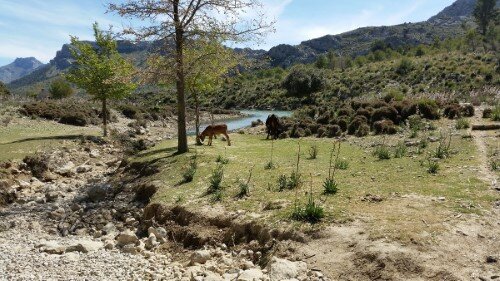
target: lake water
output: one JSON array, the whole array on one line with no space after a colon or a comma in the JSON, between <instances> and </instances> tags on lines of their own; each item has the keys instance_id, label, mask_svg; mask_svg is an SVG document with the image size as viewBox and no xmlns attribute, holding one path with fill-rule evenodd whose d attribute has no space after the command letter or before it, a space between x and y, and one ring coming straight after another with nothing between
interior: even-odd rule
<instances>
[{"instance_id":1,"label":"lake water","mask_svg":"<svg viewBox=\"0 0 500 281\"><path fill-rule=\"evenodd\" d=\"M258 110L241 110L240 113L247 115L240 118L229 120L221 121L215 123L224 123L228 125L228 130L232 131L244 128L251 126L252 121L259 119L265 122L269 115L274 114L280 117L287 117L291 116L292 112L290 111L280 111ZM200 131L202 131L210 124L202 124L200 127ZM194 134L194 130L189 130L188 134Z\"/></svg>"}]
</instances>

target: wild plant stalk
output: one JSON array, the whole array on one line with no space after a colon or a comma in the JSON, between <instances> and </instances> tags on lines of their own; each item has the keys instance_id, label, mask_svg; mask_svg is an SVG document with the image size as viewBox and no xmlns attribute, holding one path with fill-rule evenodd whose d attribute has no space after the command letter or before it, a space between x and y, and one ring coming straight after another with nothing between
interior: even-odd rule
<instances>
[{"instance_id":1,"label":"wild plant stalk","mask_svg":"<svg viewBox=\"0 0 500 281\"><path fill-rule=\"evenodd\" d=\"M273 169L274 167L273 157L274 149L274 139L272 139L271 142L271 146L270 161L266 164L265 169L268 170Z\"/></svg>"}]
</instances>

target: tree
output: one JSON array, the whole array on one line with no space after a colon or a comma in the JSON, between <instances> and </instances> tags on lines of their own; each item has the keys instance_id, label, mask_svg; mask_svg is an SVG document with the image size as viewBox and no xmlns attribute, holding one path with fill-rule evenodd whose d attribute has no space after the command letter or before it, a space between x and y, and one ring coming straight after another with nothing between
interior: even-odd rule
<instances>
[{"instance_id":1,"label":"tree","mask_svg":"<svg viewBox=\"0 0 500 281\"><path fill-rule=\"evenodd\" d=\"M496 0L478 0L475 8L473 14L478 25L478 27L482 35L484 36L487 34L488 28L491 22L495 20L498 12L499 11L495 8L496 4Z\"/></svg>"},{"instance_id":2,"label":"tree","mask_svg":"<svg viewBox=\"0 0 500 281\"><path fill-rule=\"evenodd\" d=\"M68 97L72 95L73 95L74 91L70 84L63 78L60 77L55 80L50 84L49 91L51 98L56 99L60 99Z\"/></svg>"},{"instance_id":3,"label":"tree","mask_svg":"<svg viewBox=\"0 0 500 281\"><path fill-rule=\"evenodd\" d=\"M175 80L177 96L178 138L178 153L184 153L188 151L188 147L186 131L186 100L185 96L186 84L185 49L200 37L207 38L221 38L227 42L238 42L256 39L262 36L272 27L272 23L268 23L263 20L264 16L258 12L263 7L258 0L128 0L122 4L109 4L109 10L117 13L121 16L133 19L137 18L143 21L150 20L150 24L140 27L131 27L124 30L124 34L135 36L136 40L153 39L160 40L163 44L158 53L164 56L174 55ZM256 18L248 20L250 13L257 13ZM203 63L203 58L200 58L199 63Z\"/></svg>"},{"instance_id":4,"label":"tree","mask_svg":"<svg viewBox=\"0 0 500 281\"><path fill-rule=\"evenodd\" d=\"M95 99L101 101L102 105L102 114L104 136L107 136L107 101L111 99L120 99L131 93L135 89L136 85L131 82L134 69L131 63L126 60L118 53L116 41L113 38L110 31L106 32L100 30L98 24L94 23L93 27L95 40L95 45L81 41L76 37L71 36L71 53L75 61L74 66L69 72L67 76L68 80L84 90Z\"/></svg>"},{"instance_id":5,"label":"tree","mask_svg":"<svg viewBox=\"0 0 500 281\"><path fill-rule=\"evenodd\" d=\"M315 63L315 65L316 67L321 69L329 67L328 66L328 60L326 56L324 55L319 55Z\"/></svg>"},{"instance_id":6,"label":"tree","mask_svg":"<svg viewBox=\"0 0 500 281\"><path fill-rule=\"evenodd\" d=\"M200 125L200 113L199 108L201 96L212 92L218 89L223 83L224 78L233 70L236 71L238 67L242 67L246 61L241 54L239 55L231 49L226 47L215 38L200 38L195 41L190 48L184 51L185 77L186 89L191 95L194 101L195 111L195 118L196 140L197 144L200 145L199 135ZM169 66L174 63L172 58L157 55L149 58L148 63L147 73L155 76L147 79L162 84L167 84L171 82L172 73L167 73L173 69Z\"/></svg>"},{"instance_id":7,"label":"tree","mask_svg":"<svg viewBox=\"0 0 500 281\"><path fill-rule=\"evenodd\" d=\"M0 97L9 96L10 96L10 92L6 85L0 81Z\"/></svg>"}]
</instances>

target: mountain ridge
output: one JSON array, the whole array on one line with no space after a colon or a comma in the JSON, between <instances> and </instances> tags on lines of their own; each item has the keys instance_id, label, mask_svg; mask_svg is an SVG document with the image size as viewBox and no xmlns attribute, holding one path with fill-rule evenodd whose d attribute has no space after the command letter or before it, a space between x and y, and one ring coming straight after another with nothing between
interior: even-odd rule
<instances>
[{"instance_id":1,"label":"mountain ridge","mask_svg":"<svg viewBox=\"0 0 500 281\"><path fill-rule=\"evenodd\" d=\"M0 82L9 83L22 77L28 75L44 64L33 57L27 57L25 58L17 58L11 63L4 66L0 67Z\"/></svg>"}]
</instances>

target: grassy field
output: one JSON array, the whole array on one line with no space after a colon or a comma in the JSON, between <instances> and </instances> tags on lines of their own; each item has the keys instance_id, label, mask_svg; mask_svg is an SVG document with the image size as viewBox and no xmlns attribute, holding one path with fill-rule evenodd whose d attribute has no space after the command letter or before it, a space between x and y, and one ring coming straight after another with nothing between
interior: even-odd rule
<instances>
[{"instance_id":1,"label":"grassy field","mask_svg":"<svg viewBox=\"0 0 500 281\"><path fill-rule=\"evenodd\" d=\"M487 209L496 198L486 183L478 178L478 161L474 142L461 136L466 132L459 132L453 136L451 144L452 156L446 159L440 160L438 174L429 174L426 161L439 144L432 143L418 154L416 146L409 148L405 157L379 161L372 153L375 145L385 142L392 154L401 136L384 137L374 136L361 139L353 138L343 142L341 146L340 158L348 162L348 168L344 170L337 169L335 178L339 185L339 192L334 195L324 195L323 181L328 177L329 157L333 143L332 139L300 139L301 148L299 168L303 183L297 190L278 191L278 178L282 175L289 176L296 168L299 141L294 139L274 141L273 161L276 167L270 170L264 168L270 160L272 142L265 140L263 136L232 134L232 146L228 147L220 140L215 140L213 146L193 147L188 155L175 155L175 141L164 142L136 157L133 161L147 162L160 167L161 172L154 177L164 185L152 200L170 205L181 204L193 209L206 204L220 204L230 211L245 210L252 217L261 219L271 224L305 226L290 219L296 201L303 205L311 188L316 202L324 208L326 216L318 226L348 221L355 218L361 219L373 225L373 236L382 235L405 239L426 229L426 233L439 230L442 223L447 217L467 213L481 214L482 210ZM215 162L219 156L228 160L224 167L222 201L214 202L214 195L207 195L211 173L219 164ZM195 156L198 166L193 182L181 184L182 175ZM251 169L250 195L242 199L238 198L240 182L246 182ZM308 159L310 146L318 146L318 159ZM271 205L283 205L280 209L268 210Z\"/></svg>"},{"instance_id":2,"label":"grassy field","mask_svg":"<svg viewBox=\"0 0 500 281\"><path fill-rule=\"evenodd\" d=\"M43 120L31 120L26 118L24 119L17 119L12 123L7 126L0 126L0 162L9 160L20 159L27 155L40 151L45 150L62 145L66 140L73 140L81 135L96 135L100 132L95 128L70 126Z\"/></svg>"}]
</instances>

